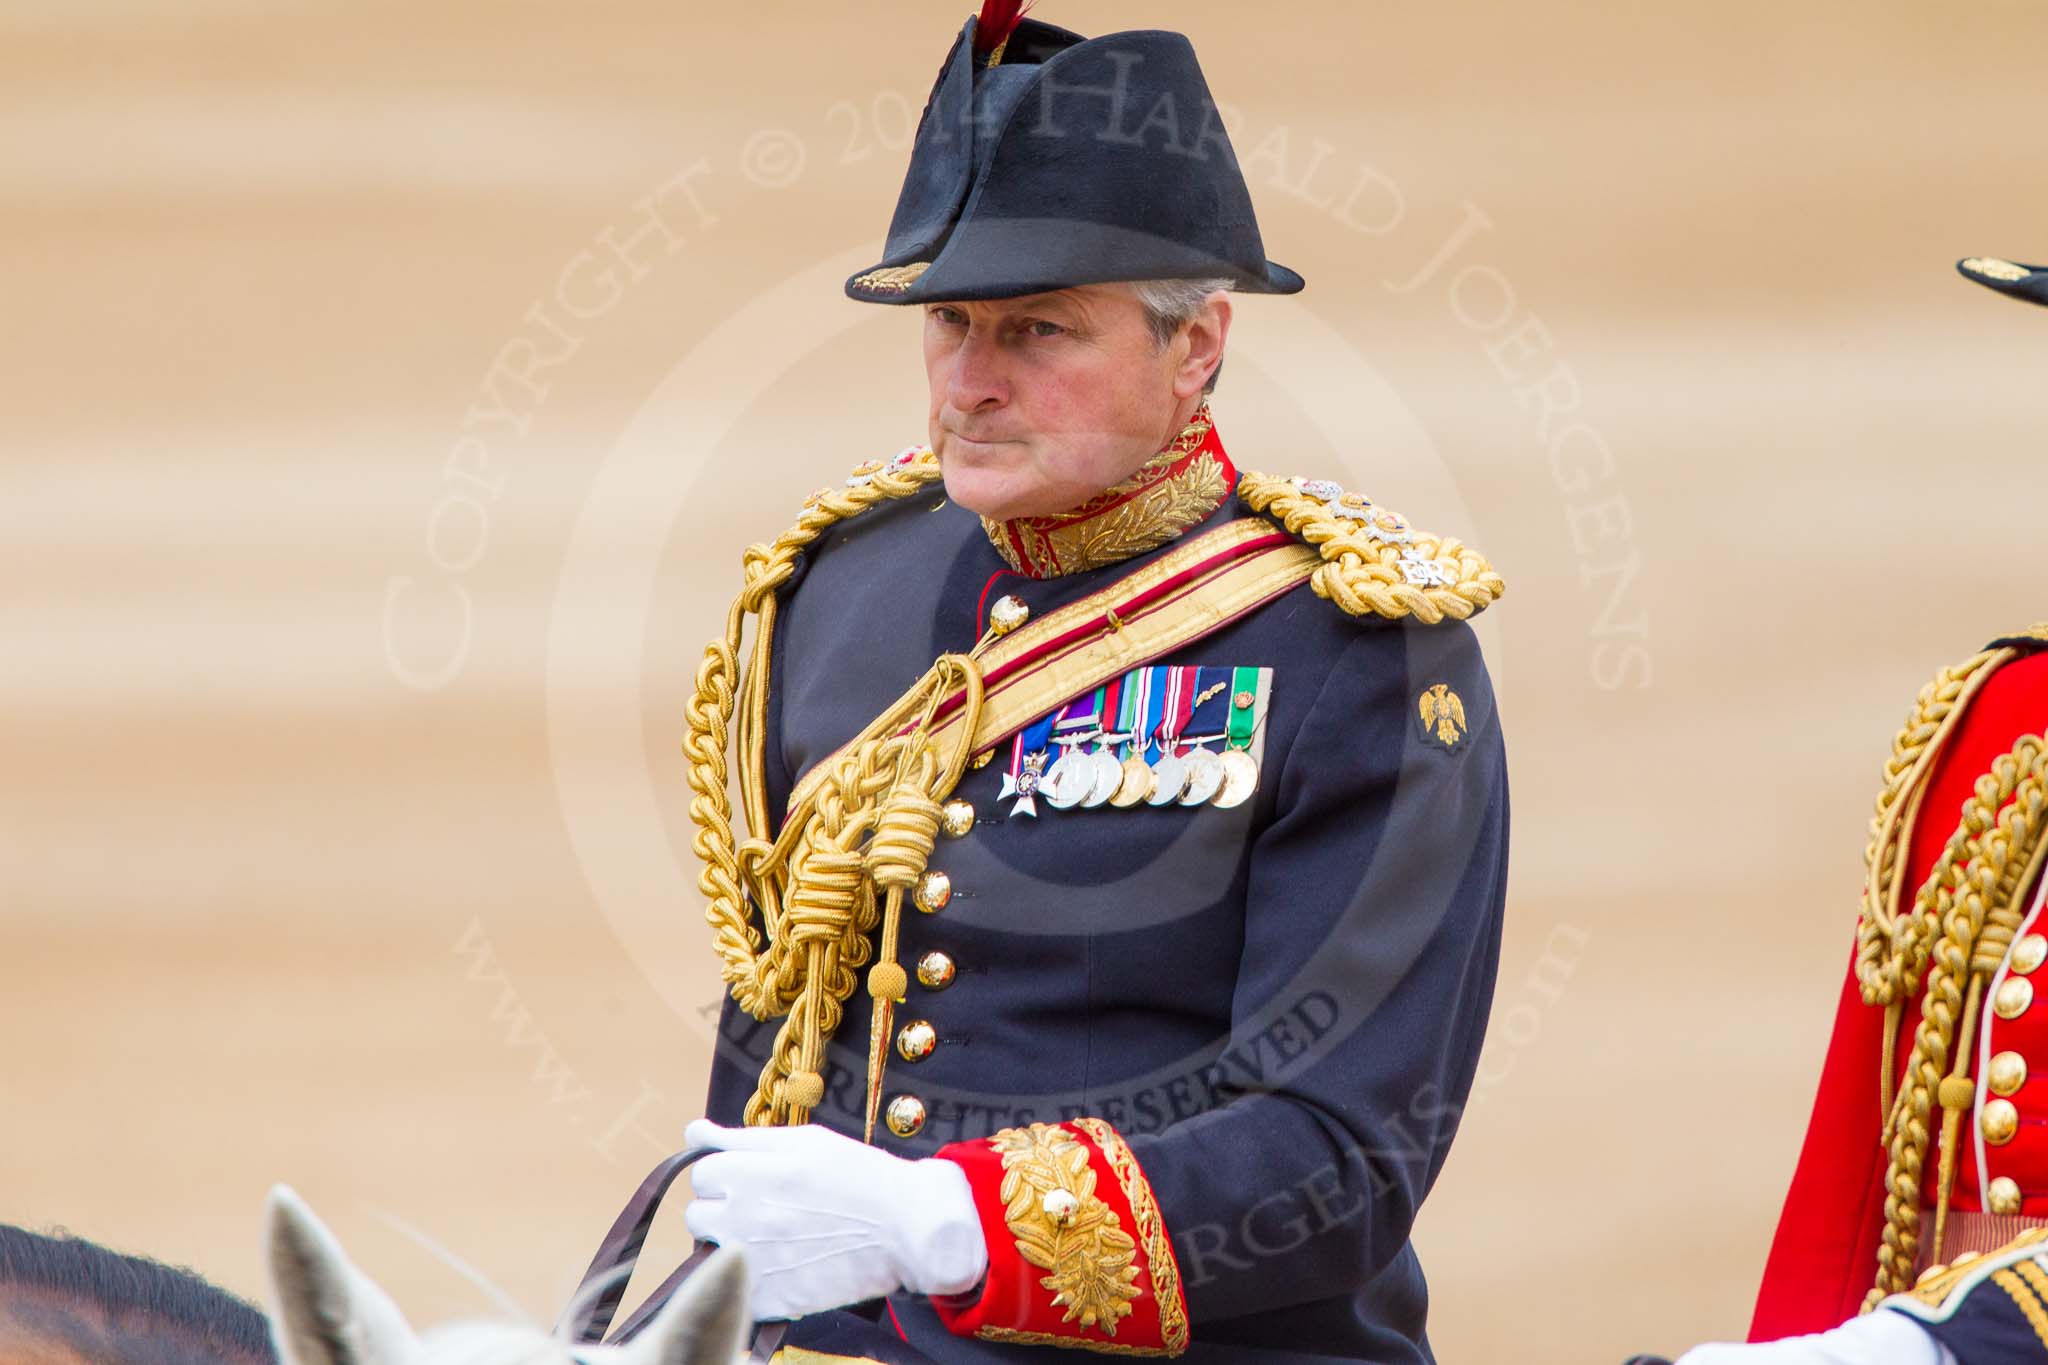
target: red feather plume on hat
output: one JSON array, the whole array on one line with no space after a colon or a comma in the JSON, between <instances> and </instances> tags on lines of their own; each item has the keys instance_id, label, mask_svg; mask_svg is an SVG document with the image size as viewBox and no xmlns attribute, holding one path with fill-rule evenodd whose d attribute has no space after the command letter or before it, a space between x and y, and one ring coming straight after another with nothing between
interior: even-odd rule
<instances>
[{"instance_id":1,"label":"red feather plume on hat","mask_svg":"<svg viewBox=\"0 0 2048 1365\"><path fill-rule=\"evenodd\" d=\"M992 53L999 53L1020 21L1031 0L985 0L977 20L973 49L976 56L986 58Z\"/></svg>"}]
</instances>

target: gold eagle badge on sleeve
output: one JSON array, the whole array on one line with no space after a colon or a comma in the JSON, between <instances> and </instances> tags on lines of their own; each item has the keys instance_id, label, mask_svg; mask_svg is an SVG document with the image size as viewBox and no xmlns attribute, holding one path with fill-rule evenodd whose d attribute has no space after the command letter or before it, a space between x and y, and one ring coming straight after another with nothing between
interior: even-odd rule
<instances>
[{"instance_id":1,"label":"gold eagle badge on sleeve","mask_svg":"<svg viewBox=\"0 0 2048 1365\"><path fill-rule=\"evenodd\" d=\"M1419 697L1418 706L1423 738L1426 742L1449 751L1456 751L1469 728L1461 697L1445 683L1437 683L1424 691Z\"/></svg>"}]
</instances>

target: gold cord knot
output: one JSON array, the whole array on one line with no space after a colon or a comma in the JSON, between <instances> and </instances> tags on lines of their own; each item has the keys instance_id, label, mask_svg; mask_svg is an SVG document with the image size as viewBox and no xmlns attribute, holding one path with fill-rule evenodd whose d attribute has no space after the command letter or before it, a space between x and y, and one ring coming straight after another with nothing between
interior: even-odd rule
<instances>
[{"instance_id":1,"label":"gold cord knot","mask_svg":"<svg viewBox=\"0 0 2048 1365\"><path fill-rule=\"evenodd\" d=\"M893 737L861 744L835 762L827 781L785 812L772 842L765 778L768 682L779 590L793 578L802 554L836 524L884 501L907 497L941 478L935 455L915 446L890 460L863 465L841 488L823 490L809 497L795 526L771 544L749 546L742 556L743 585L721 636L708 643L688 707L685 739L694 848L703 865L699 880L725 979L738 1005L761 1020L786 1015L744 1115L747 1124L801 1124L824 1098L823 1051L871 958L879 959L869 977L878 1019L907 989L907 976L894 960L903 895L921 874L935 844L943 803L965 770L982 702L981 672L971 653L942 656L917 686L921 712ZM959 691L964 721L949 753L938 754L926 732L940 701ZM728 752L738 743L738 785L749 838L735 831L728 791ZM742 675L738 656L748 616L757 617L750 661ZM870 1111L880 1068L870 1061Z\"/></svg>"},{"instance_id":2,"label":"gold cord knot","mask_svg":"<svg viewBox=\"0 0 2048 1365\"><path fill-rule=\"evenodd\" d=\"M803 874L793 885L786 902L785 922L792 943L837 938L852 918L862 884L863 860L860 854L816 850L803 863Z\"/></svg>"},{"instance_id":3,"label":"gold cord knot","mask_svg":"<svg viewBox=\"0 0 2048 1365\"><path fill-rule=\"evenodd\" d=\"M879 888L908 888L920 877L935 846L942 815L941 802L922 790L897 788L892 790L880 814L866 853L865 867Z\"/></svg>"}]
</instances>

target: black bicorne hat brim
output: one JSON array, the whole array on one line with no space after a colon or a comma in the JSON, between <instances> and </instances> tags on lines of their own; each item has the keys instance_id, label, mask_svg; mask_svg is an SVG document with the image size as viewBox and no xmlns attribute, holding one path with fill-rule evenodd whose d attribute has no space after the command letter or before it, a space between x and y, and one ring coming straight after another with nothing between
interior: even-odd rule
<instances>
[{"instance_id":1,"label":"black bicorne hat brim","mask_svg":"<svg viewBox=\"0 0 2048 1365\"><path fill-rule=\"evenodd\" d=\"M2019 264L1997 258L1973 257L1957 262L1958 271L1966 278L2006 295L2039 305L2048 306L2048 267Z\"/></svg>"},{"instance_id":2,"label":"black bicorne hat brim","mask_svg":"<svg viewBox=\"0 0 2048 1365\"><path fill-rule=\"evenodd\" d=\"M894 304L917 304L942 301L973 301L1021 297L1089 284L1131 281L1129 274L1104 274L1101 279L1086 277L1096 272L1067 268L1046 268L1045 263L1020 259L1006 267L983 261L974 270L934 270L932 262L922 261L898 265L877 264L849 278L844 289L849 297L859 301ZM1254 278L1220 264L1150 277L1227 279L1230 291L1253 294L1295 294L1304 288L1304 277L1284 265L1267 260L1264 278Z\"/></svg>"}]
</instances>

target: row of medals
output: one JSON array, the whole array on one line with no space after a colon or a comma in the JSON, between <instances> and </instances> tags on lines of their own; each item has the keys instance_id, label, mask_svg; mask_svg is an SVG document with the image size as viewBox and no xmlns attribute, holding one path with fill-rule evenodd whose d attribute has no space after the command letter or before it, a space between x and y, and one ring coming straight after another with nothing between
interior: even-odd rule
<instances>
[{"instance_id":1,"label":"row of medals","mask_svg":"<svg viewBox=\"0 0 2048 1365\"><path fill-rule=\"evenodd\" d=\"M1037 791L1057 809L1172 805L1234 807L1246 801L1256 789L1259 765L1247 750L1230 748L1219 754L1197 746L1183 754L1164 753L1150 764L1137 751L1119 761L1110 747L1083 753L1078 746L1085 741L1069 742L1067 750L1036 783Z\"/></svg>"}]
</instances>

